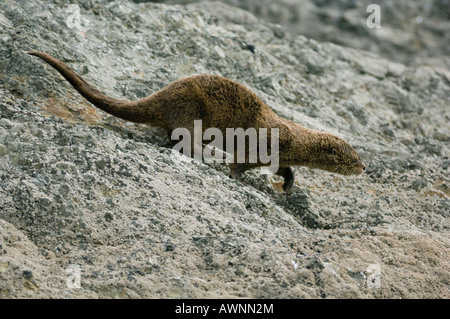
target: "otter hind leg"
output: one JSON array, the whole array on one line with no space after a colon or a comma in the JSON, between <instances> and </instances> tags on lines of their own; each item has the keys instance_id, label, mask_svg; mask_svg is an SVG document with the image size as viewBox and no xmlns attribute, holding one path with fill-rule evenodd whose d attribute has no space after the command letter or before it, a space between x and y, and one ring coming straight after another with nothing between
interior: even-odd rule
<instances>
[{"instance_id":1,"label":"otter hind leg","mask_svg":"<svg viewBox=\"0 0 450 319\"><path fill-rule=\"evenodd\" d=\"M286 192L292 187L294 183L295 177L294 173L291 167L280 167L276 173L275 174L280 176L284 178L283 190Z\"/></svg>"},{"instance_id":2,"label":"otter hind leg","mask_svg":"<svg viewBox=\"0 0 450 319\"><path fill-rule=\"evenodd\" d=\"M241 174L246 170L249 169L244 165L246 164L239 164L241 163L236 164L232 163L234 164L230 164L230 175L229 177L234 179L238 179Z\"/></svg>"}]
</instances>

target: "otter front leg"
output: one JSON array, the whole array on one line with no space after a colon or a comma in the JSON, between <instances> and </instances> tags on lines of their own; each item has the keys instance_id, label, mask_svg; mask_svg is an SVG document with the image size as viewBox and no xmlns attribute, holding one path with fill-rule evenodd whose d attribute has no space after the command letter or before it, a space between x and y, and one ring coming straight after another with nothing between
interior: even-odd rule
<instances>
[{"instance_id":1,"label":"otter front leg","mask_svg":"<svg viewBox=\"0 0 450 319\"><path fill-rule=\"evenodd\" d=\"M286 192L292 187L294 183L295 177L294 173L291 167L280 167L276 173L275 174L283 177L285 181L284 182L283 186L282 186L284 191Z\"/></svg>"}]
</instances>

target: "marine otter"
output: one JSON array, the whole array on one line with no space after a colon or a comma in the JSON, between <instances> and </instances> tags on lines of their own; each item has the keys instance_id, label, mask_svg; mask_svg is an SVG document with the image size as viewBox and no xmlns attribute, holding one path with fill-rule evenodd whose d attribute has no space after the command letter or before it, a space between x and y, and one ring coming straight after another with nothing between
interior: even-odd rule
<instances>
[{"instance_id":1,"label":"marine otter","mask_svg":"<svg viewBox=\"0 0 450 319\"><path fill-rule=\"evenodd\" d=\"M278 116L259 98L243 85L232 80L216 75L196 75L174 81L162 89L144 98L135 101L119 100L105 95L91 86L86 82L67 65L46 53L38 51L31 51L27 54L37 56L52 66L84 97L95 106L110 114L125 120L137 123L145 123L165 129L170 137L173 130L181 127L193 130L193 120L202 120L204 130L210 127L218 128L225 132L226 128L279 128L279 168L276 174L284 178L283 190L288 191L294 183L294 174L291 166L305 166L311 168L316 168L345 175L358 174L362 173L365 167L356 151L344 140L331 134L310 129L303 127L296 123ZM235 178L248 169L263 166L263 163L231 163L231 177Z\"/></svg>"}]
</instances>

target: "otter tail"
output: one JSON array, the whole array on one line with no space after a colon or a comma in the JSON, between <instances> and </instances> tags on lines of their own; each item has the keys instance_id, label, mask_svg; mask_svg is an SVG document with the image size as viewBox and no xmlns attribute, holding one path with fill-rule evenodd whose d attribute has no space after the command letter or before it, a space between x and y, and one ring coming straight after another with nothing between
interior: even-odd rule
<instances>
[{"instance_id":1,"label":"otter tail","mask_svg":"<svg viewBox=\"0 0 450 319\"><path fill-rule=\"evenodd\" d=\"M126 101L113 98L107 96L94 88L85 81L68 66L62 62L48 54L40 51L29 51L28 54L39 57L40 58L49 64L59 72L80 94L97 107L110 114L126 120L138 123L145 123L149 122L148 116L143 108L138 107L137 103L133 101Z\"/></svg>"}]
</instances>

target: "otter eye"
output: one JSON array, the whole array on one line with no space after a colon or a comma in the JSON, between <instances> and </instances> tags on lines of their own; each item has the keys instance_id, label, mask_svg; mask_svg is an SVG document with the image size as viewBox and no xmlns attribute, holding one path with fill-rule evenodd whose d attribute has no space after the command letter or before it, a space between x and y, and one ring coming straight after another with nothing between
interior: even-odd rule
<instances>
[{"instance_id":1,"label":"otter eye","mask_svg":"<svg viewBox=\"0 0 450 319\"><path fill-rule=\"evenodd\" d=\"M353 158L352 163L356 164L358 162L356 161L358 160L354 159Z\"/></svg>"}]
</instances>

